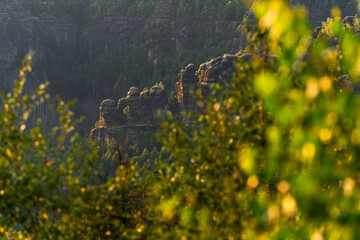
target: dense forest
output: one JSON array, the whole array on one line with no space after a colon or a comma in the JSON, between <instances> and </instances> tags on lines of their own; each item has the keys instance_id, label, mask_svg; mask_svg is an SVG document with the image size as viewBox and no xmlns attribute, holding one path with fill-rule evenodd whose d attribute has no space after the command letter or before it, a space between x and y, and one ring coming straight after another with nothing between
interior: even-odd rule
<instances>
[{"instance_id":1,"label":"dense forest","mask_svg":"<svg viewBox=\"0 0 360 240\"><path fill-rule=\"evenodd\" d=\"M0 5L2 26L1 34L6 37L1 41L0 56L1 88L10 90L14 75L22 58L31 49L36 51L32 74L29 77L31 85L30 89L40 83L50 82L49 91L53 96L59 95L66 99L78 99L75 107L77 116L87 117L79 130L86 136L98 116L98 106L103 99L110 98L119 99L133 86L140 88L150 87L157 82L163 82L169 94L173 88L180 70L190 63L197 65L225 53L236 53L246 47L246 40L237 29L252 2L239 0L229 1L207 0L203 1L167 0L148 1L138 0L114 0L110 1L96 0L79 0L19 1L1 0ZM342 9L348 11L347 7L348 1L318 1L314 4L309 1L295 1L309 7L313 27L320 25L330 14L331 7L338 6ZM46 111L37 111L41 118L47 118L49 122L55 122Z\"/></svg>"},{"instance_id":2,"label":"dense forest","mask_svg":"<svg viewBox=\"0 0 360 240\"><path fill-rule=\"evenodd\" d=\"M40 28L53 21L61 29L71 20L75 27L74 42L58 40L60 32L47 32L46 45L37 52L15 57L21 64L13 87L4 81L13 65L8 64L5 57L0 58L5 67L1 68L0 119L0 236L4 239L309 239L360 239L360 207L359 172L360 142L359 81L360 18L344 15L351 1L310 1L306 3L325 10L319 16L285 0L235 1L141 1L61 0L45 2L29 1L24 5L7 1L0 2L9 11L17 12L28 23L51 13L51 18L37 24ZM176 110L165 108L155 122L145 122L146 134L134 144L122 126L140 127L129 105L117 111L120 105L160 98L172 90L181 69L178 93L184 94L185 86L192 85L186 100L182 94L183 108ZM116 98L127 93L117 104L110 99L101 102L99 121L94 125L101 130L113 127L110 120L123 121L116 137L99 142L88 139L78 126L85 125L78 117L83 110L99 107L98 102L81 110L79 103L88 104L87 99ZM230 58L234 69L229 80L216 82L207 71L220 62L226 67ZM54 104L53 110L59 118L52 130L44 129L47 119L38 114L49 102ZM120 32L124 21L138 28L126 27L126 43L117 44L120 35L95 37L109 24L111 31ZM231 22L241 25L241 36L234 42L226 29ZM196 69L189 62L198 64L222 54L235 45L240 48L232 55L215 58ZM180 33L179 39L171 43L172 32ZM314 29L317 20L329 17ZM79 102L67 101L75 96ZM5 19L0 11L0 23ZM43 78L50 78L50 84L46 83ZM238 20L246 15L244 22ZM114 19L121 23L113 25ZM151 89L140 89L153 85Z\"/></svg>"},{"instance_id":3,"label":"dense forest","mask_svg":"<svg viewBox=\"0 0 360 240\"><path fill-rule=\"evenodd\" d=\"M15 8L14 12L24 14L33 33L40 35L31 40L17 43L14 47L18 48L16 58L12 63L16 67L28 49L26 45L32 42L33 48L37 53L35 57L33 78L41 82L50 81L49 91L54 95L58 94L67 99L77 99L76 112L77 116L87 116L86 127L82 128L83 134L89 131L91 125L98 116L98 112L94 104L98 105L104 98L118 98L126 93L130 87L135 86L139 88L150 87L156 82L163 82L169 92L177 80L177 75L181 69L191 62L198 64L209 59L230 51L234 53L239 50L238 44L234 41L238 34L236 28L241 22L247 8L241 0L229 1L182 1L128 0L107 1L99 0L33 1L9 1ZM46 21L45 27L39 24L42 29L38 29L37 23L32 27L33 18ZM20 29L24 26L14 20L14 26ZM10 30L5 30L3 35L10 35ZM21 33L23 38L27 38L26 33ZM10 67L9 71L14 72L14 68ZM14 39L10 37L10 41L19 41Z\"/></svg>"}]
</instances>

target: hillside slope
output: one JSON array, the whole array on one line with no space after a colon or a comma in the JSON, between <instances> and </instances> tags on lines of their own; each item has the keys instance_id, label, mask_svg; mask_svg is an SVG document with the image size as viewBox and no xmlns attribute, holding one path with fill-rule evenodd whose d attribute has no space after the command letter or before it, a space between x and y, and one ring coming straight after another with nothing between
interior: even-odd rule
<instances>
[{"instance_id":1,"label":"hillside slope","mask_svg":"<svg viewBox=\"0 0 360 240\"><path fill-rule=\"evenodd\" d=\"M59 94L66 99L78 99L76 110L78 116L84 115L88 118L82 126L85 134L98 117L97 107L103 98L116 98L125 94L131 86L136 86L140 89L161 81L167 90L171 89L177 78L180 69L192 61L196 66L207 60L225 53L237 53L244 45L244 39L236 29L241 23L247 7L241 1L195 0L139 0L133 1L123 0L114 5L107 1L98 0L50 1L49 2L0 0L0 7L0 85L1 89L9 90L16 75L16 70L23 56L32 49L37 53L30 79L29 89L41 82L50 81L50 93L54 95ZM336 4L348 15L354 15L356 11L351 1L332 1L331 5L327 0L292 0L292 4L301 4L308 8L311 21L314 26L329 16L329 9Z\"/></svg>"}]
</instances>

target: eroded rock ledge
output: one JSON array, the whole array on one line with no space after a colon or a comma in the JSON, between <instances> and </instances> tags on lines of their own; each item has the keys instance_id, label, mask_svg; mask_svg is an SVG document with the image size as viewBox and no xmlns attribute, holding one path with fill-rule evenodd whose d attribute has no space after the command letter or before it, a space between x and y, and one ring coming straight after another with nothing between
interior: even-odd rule
<instances>
[{"instance_id":1,"label":"eroded rock ledge","mask_svg":"<svg viewBox=\"0 0 360 240\"><path fill-rule=\"evenodd\" d=\"M99 107L100 113L99 121L95 124L95 128L91 130L90 136L93 141L97 141L103 144L107 142L112 138L127 137L131 143L135 143L141 140L144 135L148 132L157 129L159 124L157 116L170 111L176 114L182 111L192 111L196 109L195 100L191 94L191 89L201 89L204 95L208 96L211 84L231 81L235 68L233 64L235 60L248 57L247 55L239 56L228 54L213 59L200 65L196 71L194 64L189 64L186 68L182 70L179 76L179 80L175 85L175 95L169 102L167 92L162 84L157 84L149 89L140 90L136 87L131 87L126 97L120 98L117 103L114 99L107 99L102 102Z\"/></svg>"},{"instance_id":2,"label":"eroded rock ledge","mask_svg":"<svg viewBox=\"0 0 360 240\"><path fill-rule=\"evenodd\" d=\"M210 94L210 85L218 83L230 82L235 71L234 62L241 60L249 62L251 55L244 55L240 56L229 54L224 55L213 59L200 65L197 70L194 64L190 64L183 69L179 75L179 81L175 83L174 90L175 94L169 102L167 92L162 84L157 84L149 89L145 89L141 91L136 87L131 87L127 94L127 96L119 99L118 103L111 99L104 100L100 106L100 120L95 124L95 128L91 130L90 136L93 141L97 141L103 144L107 142L112 138L127 137L131 143L135 143L141 140L146 133L157 129L159 124L157 114L163 114L168 111L178 114L182 111L198 111L196 104L196 100L191 93L191 90L200 89L205 98ZM360 86L354 86L348 75L344 75L335 80L338 86L346 90L360 92ZM354 18L353 16L348 16L343 19L343 22L352 25ZM313 37L316 38L321 32L321 27L316 27L313 32Z\"/></svg>"}]
</instances>

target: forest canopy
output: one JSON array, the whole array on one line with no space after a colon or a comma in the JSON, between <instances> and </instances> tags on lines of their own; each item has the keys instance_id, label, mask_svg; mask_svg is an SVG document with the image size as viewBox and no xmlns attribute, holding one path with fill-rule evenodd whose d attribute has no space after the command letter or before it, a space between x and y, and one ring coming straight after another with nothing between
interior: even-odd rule
<instances>
[{"instance_id":1,"label":"forest canopy","mask_svg":"<svg viewBox=\"0 0 360 240\"><path fill-rule=\"evenodd\" d=\"M32 54L25 58L13 91L1 94L0 128L0 235L6 239L237 239L360 239L360 203L359 176L360 165L360 115L358 85L360 56L359 20L356 16L351 22L343 22L339 8L332 9L333 17L328 19L319 32L314 33L311 29L304 9L290 6L286 0L263 0L255 3L254 12L258 23L255 27L246 26L249 59L234 63L237 71L230 84L212 86L213 93L209 99L204 99L198 91L198 105L204 109L198 113L184 113L182 121L168 112L168 120L163 122L159 138L164 148L160 153L156 150L143 152L140 157L155 159L150 170L140 169L133 159L128 159L123 147L112 141L104 158L95 144L80 140L77 136L67 137L74 130L73 113L69 105L59 98L57 110L60 115L59 126L50 134L43 133L40 120L37 127L28 130L27 119L32 109L47 100L46 84L40 85L33 94L24 94L23 89L27 73L31 71ZM114 169L113 175L106 176L98 170L99 163Z\"/></svg>"}]
</instances>

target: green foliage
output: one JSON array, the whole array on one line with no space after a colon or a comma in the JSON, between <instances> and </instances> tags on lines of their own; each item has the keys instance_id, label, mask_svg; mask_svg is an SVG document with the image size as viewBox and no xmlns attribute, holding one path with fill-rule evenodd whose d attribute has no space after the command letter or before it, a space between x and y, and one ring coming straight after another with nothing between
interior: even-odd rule
<instances>
[{"instance_id":1,"label":"green foliage","mask_svg":"<svg viewBox=\"0 0 360 240\"><path fill-rule=\"evenodd\" d=\"M306 14L302 9L289 7L286 0L264 0L254 4L255 14L259 24L248 34L250 61L236 63L237 72L232 82L225 86L213 85L213 94L206 102L204 112L197 114L185 114L182 122L176 121L169 113L169 121L162 124L162 140L164 147L143 148L124 141L124 149L114 141L110 142L100 162L96 147L75 140L70 147L63 147L67 134L73 130L72 113L64 102L59 101L60 125L50 137L42 133L40 126L28 130L25 122L34 106L46 100L45 85L41 85L33 95L22 95L26 72L31 70L31 56L26 57L13 93L1 95L0 130L0 235L24 239L221 239L360 239L359 221L360 217L359 200L360 117L359 98L356 89L360 75L359 66L360 39L356 34L356 27L343 26L338 17L328 21L318 39L312 39ZM344 88L336 81L345 75L352 80ZM135 165L153 170L144 175ZM126 157L126 151L133 156L133 162ZM149 143L152 138L144 138Z\"/></svg>"},{"instance_id":2,"label":"green foliage","mask_svg":"<svg viewBox=\"0 0 360 240\"><path fill-rule=\"evenodd\" d=\"M115 142L111 142L107 151L99 163L98 149L91 143L79 141L76 134L69 138L68 134L74 130L77 121L73 122L73 113L70 109L70 105L60 99L57 108L60 126L54 128L50 136L42 132L40 119L38 126L30 129L27 125L27 120L34 109L50 96L45 92L46 84L41 84L33 94L23 94L23 90L26 80L25 76L32 68L30 63L33 55L28 55L24 61L19 73L20 80L15 82L15 87L12 93L1 93L0 130L0 232L1 238L22 239L97 239L111 238L117 239L128 234L135 238L141 236L141 230L144 226L141 211L144 207L143 194L144 190L135 183L135 179L139 176L134 166L129 165L129 161L123 157L121 148ZM71 146L65 146L64 143L71 143Z\"/></svg>"},{"instance_id":3,"label":"green foliage","mask_svg":"<svg viewBox=\"0 0 360 240\"><path fill-rule=\"evenodd\" d=\"M94 125L95 128L103 126L105 126L105 124L103 119L100 115L99 119Z\"/></svg>"},{"instance_id":4,"label":"green foliage","mask_svg":"<svg viewBox=\"0 0 360 240\"><path fill-rule=\"evenodd\" d=\"M163 142L169 152L174 154L176 161L170 166L166 165L159 169L156 176L162 182L152 187L155 215L161 216L153 231L166 238L231 239L359 239L359 176L359 137L358 133L359 111L359 98L353 88L339 88L334 80L347 73L356 87L359 76L358 66L360 41L353 28L342 26L339 18L328 20L324 32L328 37L312 40L306 15L301 9L290 8L285 1L268 0L255 3L255 13L259 24L249 38L249 53L253 54L250 62L238 62L237 67L238 72L230 86L226 88L219 86L213 89L222 96L208 100L205 111L189 126L179 122L163 123Z\"/></svg>"},{"instance_id":5,"label":"green foliage","mask_svg":"<svg viewBox=\"0 0 360 240\"><path fill-rule=\"evenodd\" d=\"M96 156L96 150L90 152L86 157L78 151L81 146L75 143L66 161L62 161L49 151L62 151L66 135L74 130L73 113L69 110L69 105L60 100L57 109L60 116L60 126L53 129L52 133L48 136L41 131L41 121L39 120L38 126L28 129L27 121L32 111L49 97L45 92L46 84L41 84L33 94L23 94L23 88L26 81L25 77L26 73L31 71L31 64L32 55L28 55L23 61L23 66L19 72L20 79L15 82L15 87L12 93L1 93L0 127L0 192L1 198L0 205L1 221L0 233L3 237L9 235L14 227L21 226L21 232L18 237L23 236L32 239L50 239L59 238L60 234L57 222L61 217L59 212L68 212L71 208L77 191L85 184L92 164L90 160ZM74 142L77 138L75 134L69 141ZM74 173L81 164L82 171Z\"/></svg>"},{"instance_id":6,"label":"green foliage","mask_svg":"<svg viewBox=\"0 0 360 240\"><path fill-rule=\"evenodd\" d=\"M155 84L156 85L162 87L160 88L165 88L165 86L161 80L160 82Z\"/></svg>"},{"instance_id":7,"label":"green foliage","mask_svg":"<svg viewBox=\"0 0 360 240\"><path fill-rule=\"evenodd\" d=\"M128 119L132 119L130 109L130 107L128 106L123 109L123 113L127 116Z\"/></svg>"}]
</instances>

